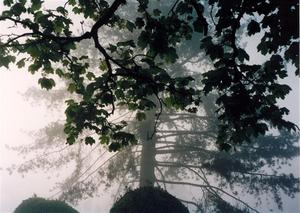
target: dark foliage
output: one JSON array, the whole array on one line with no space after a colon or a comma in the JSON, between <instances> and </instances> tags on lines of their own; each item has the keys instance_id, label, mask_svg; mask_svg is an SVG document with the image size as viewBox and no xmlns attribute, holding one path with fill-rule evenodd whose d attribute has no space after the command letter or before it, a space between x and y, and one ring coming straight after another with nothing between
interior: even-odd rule
<instances>
[{"instance_id":1,"label":"dark foliage","mask_svg":"<svg viewBox=\"0 0 300 213\"><path fill-rule=\"evenodd\" d=\"M112 213L167 213L189 213L188 209L176 198L168 193L168 192L163 190L159 188L147 187L144 187L129 191L117 201L115 203L109 212Z\"/></svg>"},{"instance_id":2,"label":"dark foliage","mask_svg":"<svg viewBox=\"0 0 300 213\"><path fill-rule=\"evenodd\" d=\"M202 96L217 91L219 96L216 101L218 108L216 112L219 120L217 143L221 149L228 150L237 145L251 140L253 136L264 135L272 127L280 129L296 130L296 126L283 118L290 110L278 106L277 101L284 98L291 89L288 85L281 84L277 81L286 77L290 72L285 69L285 64L291 62L296 68L296 74L299 75L299 43L298 24L299 2L295 0L284 1L280 0L265 1L241 0L228 1L224 0L179 0L169 4L168 12L162 11L159 6L153 8L149 0L128 1L124 0L115 0L111 4L104 0L81 1L71 0L53 10L44 10L42 0L28 1L3 0L4 4L8 8L0 15L0 21L13 23L24 30L23 34L12 34L0 36L0 66L8 67L10 63L14 63L20 68L28 64L28 69L31 73L42 72L43 76L39 81L41 88L50 89L56 85L51 75L55 74L70 81L68 90L77 94L81 99L67 101L65 130L68 144L73 144L80 134L86 130L94 131L99 137L86 139L86 144L92 144L98 141L109 146L110 150L115 151L123 147L137 142L133 134L124 130L127 122L117 123L111 122L109 118L113 115L118 105L140 113L137 119L142 120L146 111L157 107L161 109L164 107L193 112L197 111ZM167 65L173 64L179 60L178 47L183 45L197 33L203 35L203 39L194 44L206 52L212 63L211 70L201 74L204 87L200 89L191 85L195 79L190 76L173 77ZM239 37L250 37L259 33L263 36L257 47L258 52L267 58L264 64L249 64L250 56L242 47L238 40ZM91 40L99 55L97 62L101 75L91 71L87 55L76 56L71 53L82 40ZM132 34L132 38L112 43L100 40L101 30L106 27L121 30ZM92 22L92 26L87 30L79 34L71 31L73 25L71 11ZM134 16L129 19L117 12L128 4L134 4ZM16 61L15 53L21 54L25 57ZM156 104L148 98L152 96L156 98ZM241 25L247 25L246 30ZM158 119L161 110L157 114Z\"/></svg>"},{"instance_id":3,"label":"dark foliage","mask_svg":"<svg viewBox=\"0 0 300 213\"><path fill-rule=\"evenodd\" d=\"M47 200L43 198L36 197L32 197L23 201L22 202L15 210L14 213L80 213L64 202L57 200Z\"/></svg>"}]
</instances>

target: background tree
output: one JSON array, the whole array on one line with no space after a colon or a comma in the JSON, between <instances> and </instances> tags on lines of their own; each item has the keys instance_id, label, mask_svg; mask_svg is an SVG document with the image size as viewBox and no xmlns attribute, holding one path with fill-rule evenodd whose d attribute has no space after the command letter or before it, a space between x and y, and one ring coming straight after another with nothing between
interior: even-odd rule
<instances>
[{"instance_id":1,"label":"background tree","mask_svg":"<svg viewBox=\"0 0 300 213\"><path fill-rule=\"evenodd\" d=\"M141 159L149 157L149 153L145 154L144 141L140 137L144 136L149 128L154 127L148 123L156 120L154 115L150 121L131 123L131 131L135 131L139 141L137 145L112 154L108 153L102 146L94 145L89 148L79 141L70 147L63 144L62 124L58 125L51 124L40 133L40 137L32 147L19 147L20 153L27 154L23 150L40 151L37 157L16 168L21 172L25 172L29 169L44 169L48 172L50 168L57 170L64 167L66 163L71 164L75 162L76 166L72 174L57 188L58 192L52 195L73 203L92 196L97 196L99 188L104 185L108 189L112 186L119 185L119 189L115 192L117 197L129 188L135 188L143 185L141 176L143 175L147 181L145 184L159 186L166 189L189 205L191 209L205 212L210 211L223 211L230 209L251 210L252 206L241 198L250 200L253 195L258 204L266 205L264 198L267 193L270 203L273 200L281 210L283 206L282 200L287 196L293 198L299 191L299 179L284 171L280 172L280 167L287 167L292 160L299 156L298 136L283 132L277 136L271 135L259 138L251 144L240 146L238 151L220 153L215 145L216 133L216 118L212 117L214 111L213 98L204 101L205 114L176 113L171 111L165 112L161 115L155 137L153 137L151 145L153 144L150 157L152 163L142 164ZM187 191L189 187L193 187L194 196L183 194L179 191ZM172 191L172 185L178 189L182 187L182 190ZM130 117L126 111L121 115ZM60 140L52 140L60 138L58 132L62 133Z\"/></svg>"},{"instance_id":2,"label":"background tree","mask_svg":"<svg viewBox=\"0 0 300 213\"><path fill-rule=\"evenodd\" d=\"M76 13L81 13L96 21L91 31L75 37L69 35L65 8L59 8L55 11L48 11L44 14L38 13L39 7L38 1L31 5L32 13L41 25L36 31L28 20L24 21L15 18L25 5L22 0L8 12L4 13L1 20L11 20L34 32L10 38L2 46L4 51L10 48L29 53L34 60L29 69L33 72L41 66L47 74L54 72L67 78L68 89L78 94L74 100L68 102L66 131L68 143L72 144L81 140L79 133L83 133L85 144L93 144L97 137L91 136L93 130L100 136L100 141L108 146L110 150L116 150L139 139L142 148L136 147L136 152L128 148L129 154L124 151L113 155L118 161L129 160L124 165L124 171L130 168L128 175L137 174L136 167L128 166L135 162L141 165L139 180L141 186L152 185L156 182L171 183L157 178L159 171L166 167L176 168L184 174L184 164L191 167L187 170L202 179L202 188L209 189L202 194L207 204L203 207L196 203L197 209L224 207L222 188L208 185L205 179L210 167L216 177L220 168L217 155L205 158L206 154L200 157L193 155L194 151L199 155L204 148L199 143L190 145L196 136L201 137L194 141L207 141L204 150L208 153L218 153L210 143L217 141L220 148L228 150L231 146L250 138L254 135L263 134L269 128L264 121L270 121L275 126L293 128L292 124L283 120L282 116L288 110L276 106L276 97L284 97L288 90L287 86L273 83L277 76L285 77L280 55L273 57L265 65L250 65L242 62L249 57L245 51L238 47L239 43L236 39L241 17L254 11L264 10L260 7L270 6L268 10L260 12L266 16L271 15L274 8L287 9L278 2L270 3L243 1L237 1L231 4L225 4L221 1L208 1L204 7L197 1L177 1L169 6L170 10L163 11L145 1L137 1L138 13L131 19L125 18L121 13L112 14L123 1L114 1L110 7L103 1L96 1L92 3L69 1ZM204 74L204 93L210 92L216 86L218 91L219 118L222 122L215 122L208 128L205 118L191 130L190 120L184 125L184 121L192 118L188 113L178 119L172 110L162 110L162 105L172 109L183 110L194 112L196 108L187 106L193 103L201 110L198 97L201 87L192 85L191 73L178 72L178 61L184 65L194 56L199 56L200 51L191 47L188 55L181 54L180 48L186 48L195 43L182 42L182 40L195 38L193 31L202 32L204 37L202 47L213 61L213 70ZM87 195L92 194L101 180L88 178L94 173L92 172L74 187L74 185L82 176L82 146L80 142L73 155L77 158L77 168L72 176L62 187L75 199L81 198L83 192ZM103 59L92 57L94 65L86 59L94 54L84 54L76 56L68 50L73 43L88 38L92 39L98 51L103 54ZM136 137L122 130L127 124L126 120L111 118L111 114L117 114L118 109L124 107L134 111L133 116L143 121L137 125ZM120 36L112 40L105 40L100 45L96 31L99 27L104 28L103 24L108 24L109 28L125 29L133 37ZM181 159L176 152L188 159L188 157L181 154L185 151L194 160L198 160L204 166L193 172L193 166L184 161L183 166L174 164L174 160ZM291 184L288 190L292 195L296 190L297 180L293 176L287 177L278 175L283 178L274 194L278 194L278 188L285 188L288 179ZM114 163L110 163L106 177L126 177L122 182L129 183L137 179L127 180L127 176L114 170ZM160 165L155 158L160 152L164 154L170 153L171 160L168 165ZM43 87L50 88L55 84L53 80L44 77L39 81ZM253 19L247 26L250 35L257 32L259 27ZM293 12L287 16L279 16L275 18L285 19L293 16L297 2L292 2L287 8ZM257 164L255 168L246 166L248 170L236 169L252 173L247 175L257 176L256 172L262 167ZM69 69L51 68L51 62L61 61ZM27 40L24 45L17 42L18 38L30 36L37 41ZM189 137L188 144L179 144L179 151L173 151L179 141L183 142L185 137ZM196 80L201 80L202 71L194 74ZM93 65L101 67L102 73L94 71ZM49 21L51 16L55 20L51 29ZM161 138L171 139L166 142L159 145ZM291 32L287 39L295 38L295 33ZM172 184L182 184L173 177ZM279 72L268 72L271 66ZM161 123L162 127L155 133L156 126ZM278 46L291 45L291 40ZM263 18L262 26L270 24ZM177 119L174 125L167 119ZM205 169L204 175L199 174L200 169ZM219 129L219 135L215 135L215 128ZM4 56L6 61L14 58ZM127 125L127 130L136 128ZM24 59L17 64L23 66ZM167 130L164 123L171 125ZM65 24L60 31L59 24ZM262 46L269 42L262 40ZM291 150L297 150L297 147L291 146ZM109 55L103 46L108 47ZM164 170L160 177L166 176ZM128 2L126 7L130 6L132 2ZM180 126L181 131L174 130ZM266 48L270 51L278 51L273 49ZM208 116L201 113L197 116ZM98 14L104 14L99 19ZM297 155L295 151L291 158ZM9 0L6 4L13 4ZM212 117L216 117L211 110ZM141 153L140 160L137 153ZM226 45L221 47L220 42ZM189 128L183 131L184 126ZM55 35L50 31L54 29ZM90 8L96 8L94 12ZM168 112L172 114L164 116ZM215 163L216 169L212 168ZM194 183L183 183L189 185Z\"/></svg>"}]
</instances>

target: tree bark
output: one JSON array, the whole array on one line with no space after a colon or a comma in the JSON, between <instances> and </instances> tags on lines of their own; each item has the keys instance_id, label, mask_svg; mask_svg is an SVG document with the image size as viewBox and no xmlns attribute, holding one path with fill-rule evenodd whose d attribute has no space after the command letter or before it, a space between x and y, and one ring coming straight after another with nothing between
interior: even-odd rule
<instances>
[{"instance_id":1,"label":"tree bark","mask_svg":"<svg viewBox=\"0 0 300 213\"><path fill-rule=\"evenodd\" d=\"M141 158L140 167L140 179L139 181L140 187L150 186L153 187L155 182L155 159L156 151L155 147L157 139L155 134L152 133L155 131L155 126L154 128L156 116L155 115L156 110L154 109L148 112L147 112L146 116L147 116L145 121L141 122L138 128L138 132L142 146Z\"/></svg>"}]
</instances>

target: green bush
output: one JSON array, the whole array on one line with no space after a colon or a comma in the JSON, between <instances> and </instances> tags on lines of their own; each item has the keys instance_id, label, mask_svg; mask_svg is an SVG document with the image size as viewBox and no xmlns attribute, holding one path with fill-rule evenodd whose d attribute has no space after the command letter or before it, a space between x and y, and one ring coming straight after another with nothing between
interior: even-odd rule
<instances>
[{"instance_id":1,"label":"green bush","mask_svg":"<svg viewBox=\"0 0 300 213\"><path fill-rule=\"evenodd\" d=\"M188 209L176 198L167 192L163 190L158 188L148 187L144 187L131 191L129 191L114 204L109 213L189 213Z\"/></svg>"},{"instance_id":2,"label":"green bush","mask_svg":"<svg viewBox=\"0 0 300 213\"><path fill-rule=\"evenodd\" d=\"M43 198L35 197L33 197L22 201L22 203L15 209L14 213L79 213L79 212L64 202L63 201L55 200L47 200Z\"/></svg>"}]
</instances>

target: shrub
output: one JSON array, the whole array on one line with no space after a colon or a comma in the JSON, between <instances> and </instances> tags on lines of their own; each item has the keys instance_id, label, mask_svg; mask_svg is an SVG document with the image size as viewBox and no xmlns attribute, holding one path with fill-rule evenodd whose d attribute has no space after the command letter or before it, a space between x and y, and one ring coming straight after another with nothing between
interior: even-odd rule
<instances>
[{"instance_id":1,"label":"shrub","mask_svg":"<svg viewBox=\"0 0 300 213\"><path fill-rule=\"evenodd\" d=\"M114 204L109 213L168 213L189 213L188 209L176 198L167 192L159 188L147 187L144 187L129 191L123 196L118 200Z\"/></svg>"},{"instance_id":2,"label":"shrub","mask_svg":"<svg viewBox=\"0 0 300 213\"><path fill-rule=\"evenodd\" d=\"M80 213L66 203L62 201L56 200L47 200L43 198L35 197L33 197L22 201L22 203L15 209L14 213Z\"/></svg>"}]
</instances>

